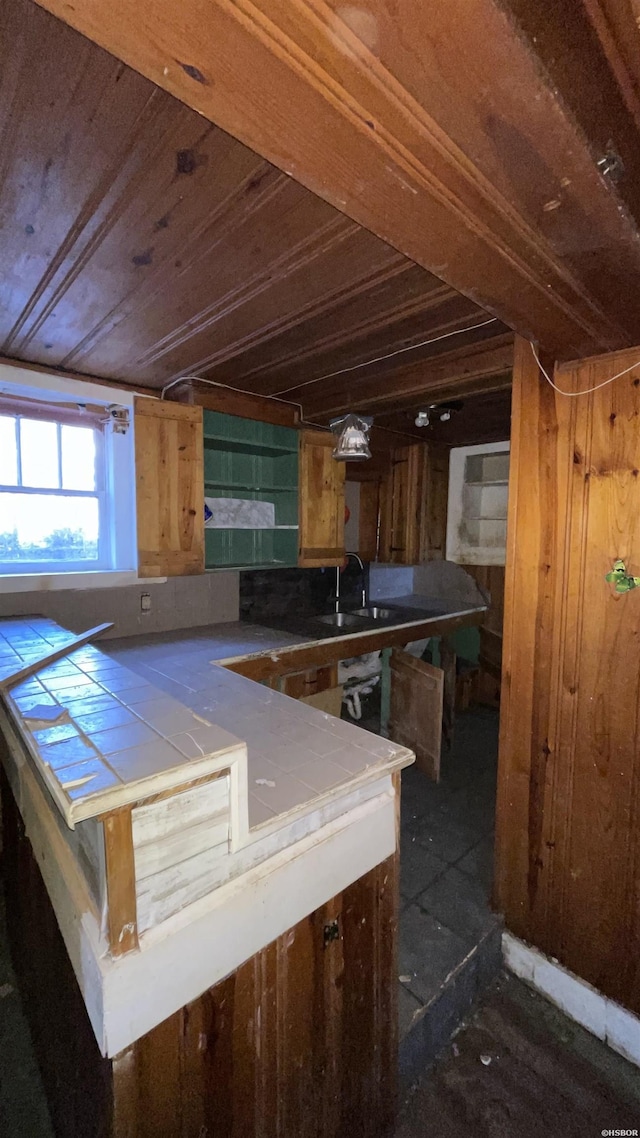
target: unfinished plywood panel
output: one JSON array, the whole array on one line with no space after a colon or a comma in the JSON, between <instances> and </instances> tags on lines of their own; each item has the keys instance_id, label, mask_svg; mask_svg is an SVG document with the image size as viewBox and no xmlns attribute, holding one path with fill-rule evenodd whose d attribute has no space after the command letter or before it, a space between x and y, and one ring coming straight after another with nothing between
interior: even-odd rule
<instances>
[{"instance_id":1,"label":"unfinished plywood panel","mask_svg":"<svg viewBox=\"0 0 640 1138\"><path fill-rule=\"evenodd\" d=\"M221 864L229 852L230 826L230 778L226 774L168 797L140 805L132 810L132 827L139 929L143 930L157 924L210 890L222 878Z\"/></svg>"},{"instance_id":2,"label":"unfinished plywood panel","mask_svg":"<svg viewBox=\"0 0 640 1138\"><path fill-rule=\"evenodd\" d=\"M138 570L140 575L150 577L195 574L204 572L204 485L202 408L146 398L135 398L135 438L137 505Z\"/></svg>"},{"instance_id":3,"label":"unfinished plywood panel","mask_svg":"<svg viewBox=\"0 0 640 1138\"><path fill-rule=\"evenodd\" d=\"M640 348L556 369L556 384L571 393L588 389L629 368L616 382L576 399L556 394L540 375L527 342L516 345L512 465L506 582L503 679L496 862L496 899L512 932L558 959L566 967L636 1013L640 1011L640 959L635 948L640 942L640 753L637 740L640 685L639 592L617 593L605 577L617 557L623 558L631 574L640 574L640 366Z\"/></svg>"},{"instance_id":4,"label":"unfinished plywood panel","mask_svg":"<svg viewBox=\"0 0 640 1138\"><path fill-rule=\"evenodd\" d=\"M334 460L332 454L335 444L335 437L328 431L302 430L300 437L299 493L299 566L310 566L336 565L342 561L345 554L344 531L344 497L345 463Z\"/></svg>"},{"instance_id":5,"label":"unfinished plywood panel","mask_svg":"<svg viewBox=\"0 0 640 1138\"><path fill-rule=\"evenodd\" d=\"M410 748L416 753L416 765L435 781L439 781L443 712L444 674L442 670L399 649L394 649L391 655L391 702L389 728L389 737L394 741Z\"/></svg>"},{"instance_id":6,"label":"unfinished plywood panel","mask_svg":"<svg viewBox=\"0 0 640 1138\"><path fill-rule=\"evenodd\" d=\"M316 694L301 697L301 701L322 711L329 715L340 718L344 689L342 685L327 689Z\"/></svg>"}]
</instances>

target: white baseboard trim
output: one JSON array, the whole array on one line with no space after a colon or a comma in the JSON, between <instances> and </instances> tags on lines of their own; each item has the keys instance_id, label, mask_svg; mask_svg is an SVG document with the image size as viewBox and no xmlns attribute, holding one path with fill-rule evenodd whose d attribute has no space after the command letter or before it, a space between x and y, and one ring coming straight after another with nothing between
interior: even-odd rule
<instances>
[{"instance_id":1,"label":"white baseboard trim","mask_svg":"<svg viewBox=\"0 0 640 1138\"><path fill-rule=\"evenodd\" d=\"M640 1018L606 997L596 989L564 968L557 962L505 931L502 938L502 949L505 966L518 977L538 991L557 1006L572 1019L635 1065L640 1067Z\"/></svg>"}]
</instances>

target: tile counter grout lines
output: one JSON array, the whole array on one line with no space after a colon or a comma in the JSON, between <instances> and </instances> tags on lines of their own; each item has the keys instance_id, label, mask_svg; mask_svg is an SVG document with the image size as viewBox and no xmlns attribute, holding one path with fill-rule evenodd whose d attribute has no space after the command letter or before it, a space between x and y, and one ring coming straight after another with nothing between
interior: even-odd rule
<instances>
[{"instance_id":1,"label":"tile counter grout lines","mask_svg":"<svg viewBox=\"0 0 640 1138\"><path fill-rule=\"evenodd\" d=\"M178 637L167 636L162 644L108 646L108 652L119 661L139 669L159 687L178 695L181 701L199 714L212 716L219 725L238 734L247 743L249 784L249 825L251 830L271 822L281 814L304 807L335 790L344 790L355 778L361 778L406 752L403 748L283 695L211 662L212 650L204 636L195 644L187 637L187 644ZM181 675L186 691L177 691L174 675ZM220 698L219 692L228 693L225 699Z\"/></svg>"},{"instance_id":2,"label":"tile counter grout lines","mask_svg":"<svg viewBox=\"0 0 640 1138\"><path fill-rule=\"evenodd\" d=\"M388 765L411 761L410 752L211 663L206 637L188 637L182 641L112 650L112 655L89 645L36 674L10 692L7 702L21 726L26 740L69 824L167 787L176 787L206 772L231 767L233 790L244 798L235 803L235 843L246 841L250 829L276 824L281 815L305 811L384 772ZM51 621L37 618L0 623L0 661L14 641L36 648L44 637L63 635ZM247 773L233 775L245 763ZM132 669L118 662L123 655ZM47 719L37 718L39 707Z\"/></svg>"}]
</instances>

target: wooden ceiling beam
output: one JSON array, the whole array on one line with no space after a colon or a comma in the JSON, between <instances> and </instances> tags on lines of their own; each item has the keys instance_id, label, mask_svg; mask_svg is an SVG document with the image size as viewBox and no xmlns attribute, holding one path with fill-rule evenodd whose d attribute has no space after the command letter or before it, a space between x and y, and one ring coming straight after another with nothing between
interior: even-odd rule
<instances>
[{"instance_id":1,"label":"wooden ceiling beam","mask_svg":"<svg viewBox=\"0 0 640 1138\"><path fill-rule=\"evenodd\" d=\"M640 128L640 0L580 0L585 12L592 25L621 93L636 124Z\"/></svg>"},{"instance_id":2,"label":"wooden ceiling beam","mask_svg":"<svg viewBox=\"0 0 640 1138\"><path fill-rule=\"evenodd\" d=\"M631 0L567 0L561 4L554 0L503 0L554 84L593 148L594 158L620 161L612 176L618 194L636 223L640 223L640 101L636 84L628 69L630 57L636 60L636 77L640 66L640 35L632 13ZM635 295L621 298L630 307L637 304ZM629 55L622 56L622 51L630 49Z\"/></svg>"},{"instance_id":3,"label":"wooden ceiling beam","mask_svg":"<svg viewBox=\"0 0 640 1138\"><path fill-rule=\"evenodd\" d=\"M334 0L176 0L73 0L37 0L46 8L237 138L387 242L523 334L564 359L622 346L640 340L640 311L631 314L623 295L636 295L640 284L640 241L637 228L614 184L600 175L592 145L526 36L499 0L407 0L394 4L373 0L363 9Z\"/></svg>"},{"instance_id":4,"label":"wooden ceiling beam","mask_svg":"<svg viewBox=\"0 0 640 1138\"><path fill-rule=\"evenodd\" d=\"M409 365L390 374L376 378L368 377L362 384L355 384L352 377L346 375L341 386L327 392L325 384L318 384L319 390L301 389L297 395L293 393L286 398L302 399L305 418L322 420L351 409L374 414L414 407L429 397L439 401L449 398L462 398L482 392L505 390L510 387L513 358L513 336L509 333L478 344L472 344L465 349L444 353L430 359Z\"/></svg>"}]
</instances>

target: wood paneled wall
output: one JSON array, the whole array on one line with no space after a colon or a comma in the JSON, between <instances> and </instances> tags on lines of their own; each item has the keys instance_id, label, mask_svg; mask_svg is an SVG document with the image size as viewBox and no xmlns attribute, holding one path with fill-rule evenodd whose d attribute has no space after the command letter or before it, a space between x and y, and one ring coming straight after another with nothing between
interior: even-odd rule
<instances>
[{"instance_id":1,"label":"wood paneled wall","mask_svg":"<svg viewBox=\"0 0 640 1138\"><path fill-rule=\"evenodd\" d=\"M446 558L446 541L449 475L449 448L430 442L427 447L426 496L426 509L424 547L422 553L424 560L440 560Z\"/></svg>"},{"instance_id":2,"label":"wood paneled wall","mask_svg":"<svg viewBox=\"0 0 640 1138\"><path fill-rule=\"evenodd\" d=\"M464 564L464 568L491 597L491 603L484 622L484 626L494 632L501 634L503 630L504 612L505 566L491 566L469 565Z\"/></svg>"},{"instance_id":3,"label":"wood paneled wall","mask_svg":"<svg viewBox=\"0 0 640 1138\"><path fill-rule=\"evenodd\" d=\"M101 1058L47 891L7 780L0 765L0 785L5 843L2 880L10 920L8 930L13 960L57 1138L277 1138L386 1138L394 1131L397 1048L397 943L398 855L386 859L218 983L111 1060Z\"/></svg>"},{"instance_id":4,"label":"wood paneled wall","mask_svg":"<svg viewBox=\"0 0 640 1138\"><path fill-rule=\"evenodd\" d=\"M507 927L637 1014L640 1010L640 758L637 735L640 688L640 591L617 594L604 577L617 557L625 559L629 572L640 575L640 366L597 391L574 399L556 393L541 377L526 341L516 344L505 612L505 632L496 863L496 900L506 917ZM556 368L556 382L564 391L584 391L640 361L640 348Z\"/></svg>"}]
</instances>

